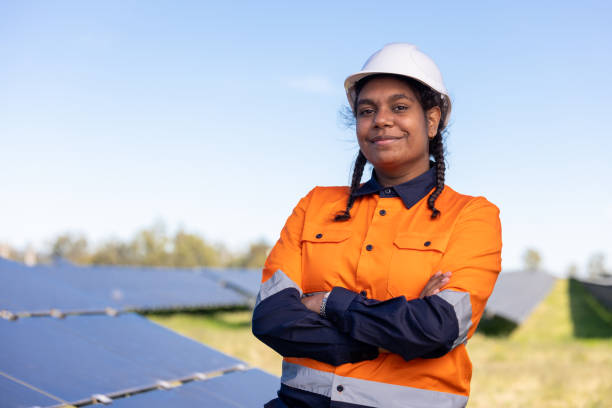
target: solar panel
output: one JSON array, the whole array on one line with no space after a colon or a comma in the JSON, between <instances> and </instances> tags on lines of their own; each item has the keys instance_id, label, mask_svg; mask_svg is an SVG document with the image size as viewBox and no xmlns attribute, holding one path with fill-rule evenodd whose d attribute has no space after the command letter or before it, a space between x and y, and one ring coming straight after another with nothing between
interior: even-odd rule
<instances>
[{"instance_id":1,"label":"solar panel","mask_svg":"<svg viewBox=\"0 0 612 408\"><path fill-rule=\"evenodd\" d=\"M180 307L212 307L246 305L246 299L239 294L216 283L207 275L195 270L149 267L103 266L93 266L89 267L70 267L50 268L50 274L64 281L81 290L93 293L106 299L116 306L140 310L161 309L168 309Z\"/></svg>"},{"instance_id":2,"label":"solar panel","mask_svg":"<svg viewBox=\"0 0 612 408\"><path fill-rule=\"evenodd\" d=\"M226 286L243 294L254 300L257 296L261 285L262 274L261 269L235 269L229 268L227 269L206 269L215 279Z\"/></svg>"},{"instance_id":3,"label":"solar panel","mask_svg":"<svg viewBox=\"0 0 612 408\"><path fill-rule=\"evenodd\" d=\"M103 310L108 307L119 309L144 310L186 308L201 308L243 306L248 305L249 299L235 291L224 287L214 280L209 273L198 270L187 270L183 269L105 266L81 267L68 265L27 267L21 264L0 259L0 276L4 283L0 287L0 308L13 312L36 311L59 309L63 311L78 310Z\"/></svg>"},{"instance_id":4,"label":"solar panel","mask_svg":"<svg viewBox=\"0 0 612 408\"><path fill-rule=\"evenodd\" d=\"M276 377L257 369L253 369L246 371L237 371L205 381L193 383L195 388L206 392L221 400L224 400L228 402L227 406L254 407L262 407L267 402L276 397L276 393L280 387L280 380ZM237 405L229 405L230 402ZM238 390L242 392L235 392Z\"/></svg>"},{"instance_id":5,"label":"solar panel","mask_svg":"<svg viewBox=\"0 0 612 408\"><path fill-rule=\"evenodd\" d=\"M280 382L278 378L256 369L242 371L235 371L227 374L202 381L196 381L184 384L178 387L167 390L158 390L113 400L112 407L121 408L149 408L182 407L215 408L243 408L256 407L261 408L267 402L276 397L276 392L279 388ZM103 407L99 403L96 407Z\"/></svg>"},{"instance_id":6,"label":"solar panel","mask_svg":"<svg viewBox=\"0 0 612 408\"><path fill-rule=\"evenodd\" d=\"M519 271L515 272L503 272L499 276L492 294L487 303L485 312L489 315L496 315L512 321L518 324L522 323L529 315L532 311L545 297L549 292L555 282L555 278L547 273L540 271Z\"/></svg>"},{"instance_id":7,"label":"solar panel","mask_svg":"<svg viewBox=\"0 0 612 408\"><path fill-rule=\"evenodd\" d=\"M0 408L22 408L36 406L45 406L54 405L62 401L60 401L52 398L23 384L3 376L0 372Z\"/></svg>"},{"instance_id":8,"label":"solar panel","mask_svg":"<svg viewBox=\"0 0 612 408\"><path fill-rule=\"evenodd\" d=\"M168 380L188 376L198 372L207 372L225 369L241 365L240 361L163 328L137 315L130 314L116 317L104 316L70 316L64 319L44 318L26 318L13 321L0 320L0 371L64 400L72 402L88 398L94 394L106 394L129 388L136 388L154 384L160 380Z\"/></svg>"},{"instance_id":9,"label":"solar panel","mask_svg":"<svg viewBox=\"0 0 612 408\"><path fill-rule=\"evenodd\" d=\"M612 310L612 278L597 278L599 279L582 280L578 280L591 294L593 296L603 305L610 310Z\"/></svg>"},{"instance_id":10,"label":"solar panel","mask_svg":"<svg viewBox=\"0 0 612 408\"><path fill-rule=\"evenodd\" d=\"M45 271L38 268L31 268L19 263L0 259L0 278L2 283L0 287L0 310L7 310L12 312L39 311L54 309L96 309L103 310L107 304L104 300L78 290L56 279Z\"/></svg>"}]
</instances>

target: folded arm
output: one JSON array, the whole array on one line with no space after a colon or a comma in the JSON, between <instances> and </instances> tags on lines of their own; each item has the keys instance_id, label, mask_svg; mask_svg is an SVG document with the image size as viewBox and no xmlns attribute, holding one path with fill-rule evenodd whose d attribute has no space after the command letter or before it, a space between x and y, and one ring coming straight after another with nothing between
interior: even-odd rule
<instances>
[{"instance_id":1,"label":"folded arm","mask_svg":"<svg viewBox=\"0 0 612 408\"><path fill-rule=\"evenodd\" d=\"M497 207L480 198L468 204L459 217L439 266L440 269L453 271L453 275L438 294L408 301L402 296L383 301L366 298L362 295L336 286L327 299L326 316L342 332L357 340L397 353L407 360L419 357L428 358L440 357L467 340L476 328L501 266L501 231Z\"/></svg>"},{"instance_id":2,"label":"folded arm","mask_svg":"<svg viewBox=\"0 0 612 408\"><path fill-rule=\"evenodd\" d=\"M378 348L355 339L345 333L341 333L335 325L315 312L308 310L301 300L302 293L301 284L301 237L304 221L304 215L312 192L299 202L283 228L280 238L267 259L263 272L263 281L253 314L252 327L253 334L259 339L284 357L307 357L333 365L356 362L376 358L378 354Z\"/></svg>"},{"instance_id":3,"label":"folded arm","mask_svg":"<svg viewBox=\"0 0 612 408\"><path fill-rule=\"evenodd\" d=\"M333 365L356 362L376 358L378 354L378 348L355 339L346 334L339 331L332 322L307 309L301 301L301 291L280 269L267 281L262 286L258 302L253 314L253 322L252 329L255 336L284 357L309 357Z\"/></svg>"}]
</instances>

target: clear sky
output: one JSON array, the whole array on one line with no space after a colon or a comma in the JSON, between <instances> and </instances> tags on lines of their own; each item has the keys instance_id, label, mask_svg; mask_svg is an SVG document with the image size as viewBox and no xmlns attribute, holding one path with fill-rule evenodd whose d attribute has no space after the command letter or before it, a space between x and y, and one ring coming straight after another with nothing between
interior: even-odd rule
<instances>
[{"instance_id":1,"label":"clear sky","mask_svg":"<svg viewBox=\"0 0 612 408\"><path fill-rule=\"evenodd\" d=\"M181 227L237 249L260 237L273 243L296 202L315 185L345 185L357 148L352 129L344 128L338 112L346 103L342 86L345 76L359 70L367 57L386 43L400 41L415 43L439 64L454 103L449 135L447 183L461 193L485 196L500 207L504 237L503 268L519 268L525 247L538 248L547 269L562 275L573 262L583 271L590 254L605 252L608 266L612 263L612 143L607 122L611 116L612 8L610 1L418 2L395 3L350 1L269 2L143 1L27 1L7 0L0 3L0 241L19 248L29 244L41 250L60 232L78 232L97 243L109 237L126 238L157 220L164 220L171 231Z\"/></svg>"}]
</instances>

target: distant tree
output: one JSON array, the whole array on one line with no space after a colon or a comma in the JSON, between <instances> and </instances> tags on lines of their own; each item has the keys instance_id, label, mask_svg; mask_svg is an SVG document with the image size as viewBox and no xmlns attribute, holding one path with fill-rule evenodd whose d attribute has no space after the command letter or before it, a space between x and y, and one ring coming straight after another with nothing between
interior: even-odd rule
<instances>
[{"instance_id":1,"label":"distant tree","mask_svg":"<svg viewBox=\"0 0 612 408\"><path fill-rule=\"evenodd\" d=\"M528 248L524 253L523 258L524 266L526 270L534 271L538 270L541 264L542 259L540 253L536 249L532 248Z\"/></svg>"},{"instance_id":2,"label":"distant tree","mask_svg":"<svg viewBox=\"0 0 612 408\"><path fill-rule=\"evenodd\" d=\"M172 263L173 266L182 267L209 266L221 266L220 255L217 249L205 242L202 238L197 235L188 233L180 230L176 234L173 240Z\"/></svg>"},{"instance_id":3,"label":"distant tree","mask_svg":"<svg viewBox=\"0 0 612 408\"><path fill-rule=\"evenodd\" d=\"M81 235L75 235L66 233L57 237L51 245L51 256L63 258L75 263L84 264L90 262L90 257L87 239Z\"/></svg>"},{"instance_id":4,"label":"distant tree","mask_svg":"<svg viewBox=\"0 0 612 408\"><path fill-rule=\"evenodd\" d=\"M139 263L139 259L137 258L135 249L128 243L124 243L114 240L109 240L95 250L91 257L91 263L103 265L134 265Z\"/></svg>"},{"instance_id":5,"label":"distant tree","mask_svg":"<svg viewBox=\"0 0 612 408\"><path fill-rule=\"evenodd\" d=\"M164 224L158 222L150 228L139 231L129 246L134 250L134 257L137 264L153 266L167 266L171 265L172 257L171 250L172 242L166 235L166 229Z\"/></svg>"},{"instance_id":6,"label":"distant tree","mask_svg":"<svg viewBox=\"0 0 612 408\"><path fill-rule=\"evenodd\" d=\"M181 229L173 236L168 236L165 225L161 222L156 222L152 226L138 231L130 241L123 241L116 239L110 239L102 243L90 252L87 241L84 237L65 234L58 236L51 246L51 256L60 256L76 263L84 264L133 265L186 267L208 266L256 268L262 268L271 246L263 239L250 244L247 252L239 254L235 254L220 244L211 245L198 235L193 233L189 233Z\"/></svg>"},{"instance_id":7,"label":"distant tree","mask_svg":"<svg viewBox=\"0 0 612 408\"><path fill-rule=\"evenodd\" d=\"M587 266L587 272L589 277L594 278L607 276L610 274L606 271L605 264L605 255L602 253L596 253L592 254L588 261Z\"/></svg>"},{"instance_id":8,"label":"distant tree","mask_svg":"<svg viewBox=\"0 0 612 408\"><path fill-rule=\"evenodd\" d=\"M262 268L271 248L271 246L263 239L250 244L248 252L242 255L237 257L230 262L229 266L235 267L250 268Z\"/></svg>"},{"instance_id":9,"label":"distant tree","mask_svg":"<svg viewBox=\"0 0 612 408\"><path fill-rule=\"evenodd\" d=\"M567 276L570 278L575 278L578 276L579 272L578 268L576 264L571 264L568 268L567 272Z\"/></svg>"}]
</instances>

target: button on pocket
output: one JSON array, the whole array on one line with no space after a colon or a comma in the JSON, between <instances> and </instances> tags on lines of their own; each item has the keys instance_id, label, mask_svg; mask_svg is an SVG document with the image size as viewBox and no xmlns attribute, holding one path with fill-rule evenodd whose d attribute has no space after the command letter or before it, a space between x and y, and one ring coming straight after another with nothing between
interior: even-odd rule
<instances>
[{"instance_id":1,"label":"button on pocket","mask_svg":"<svg viewBox=\"0 0 612 408\"><path fill-rule=\"evenodd\" d=\"M347 258L346 250L347 240L352 236L352 230L339 228L335 225L305 224L303 229L301 238L302 288L305 293L311 292L326 291L330 290L332 287L340 285L342 281L339 273L346 269Z\"/></svg>"},{"instance_id":2,"label":"button on pocket","mask_svg":"<svg viewBox=\"0 0 612 408\"><path fill-rule=\"evenodd\" d=\"M388 292L393 297L405 295L408 299L417 298L442 258L448 242L448 234L428 234L405 233L397 235L395 239L388 279Z\"/></svg>"}]
</instances>

